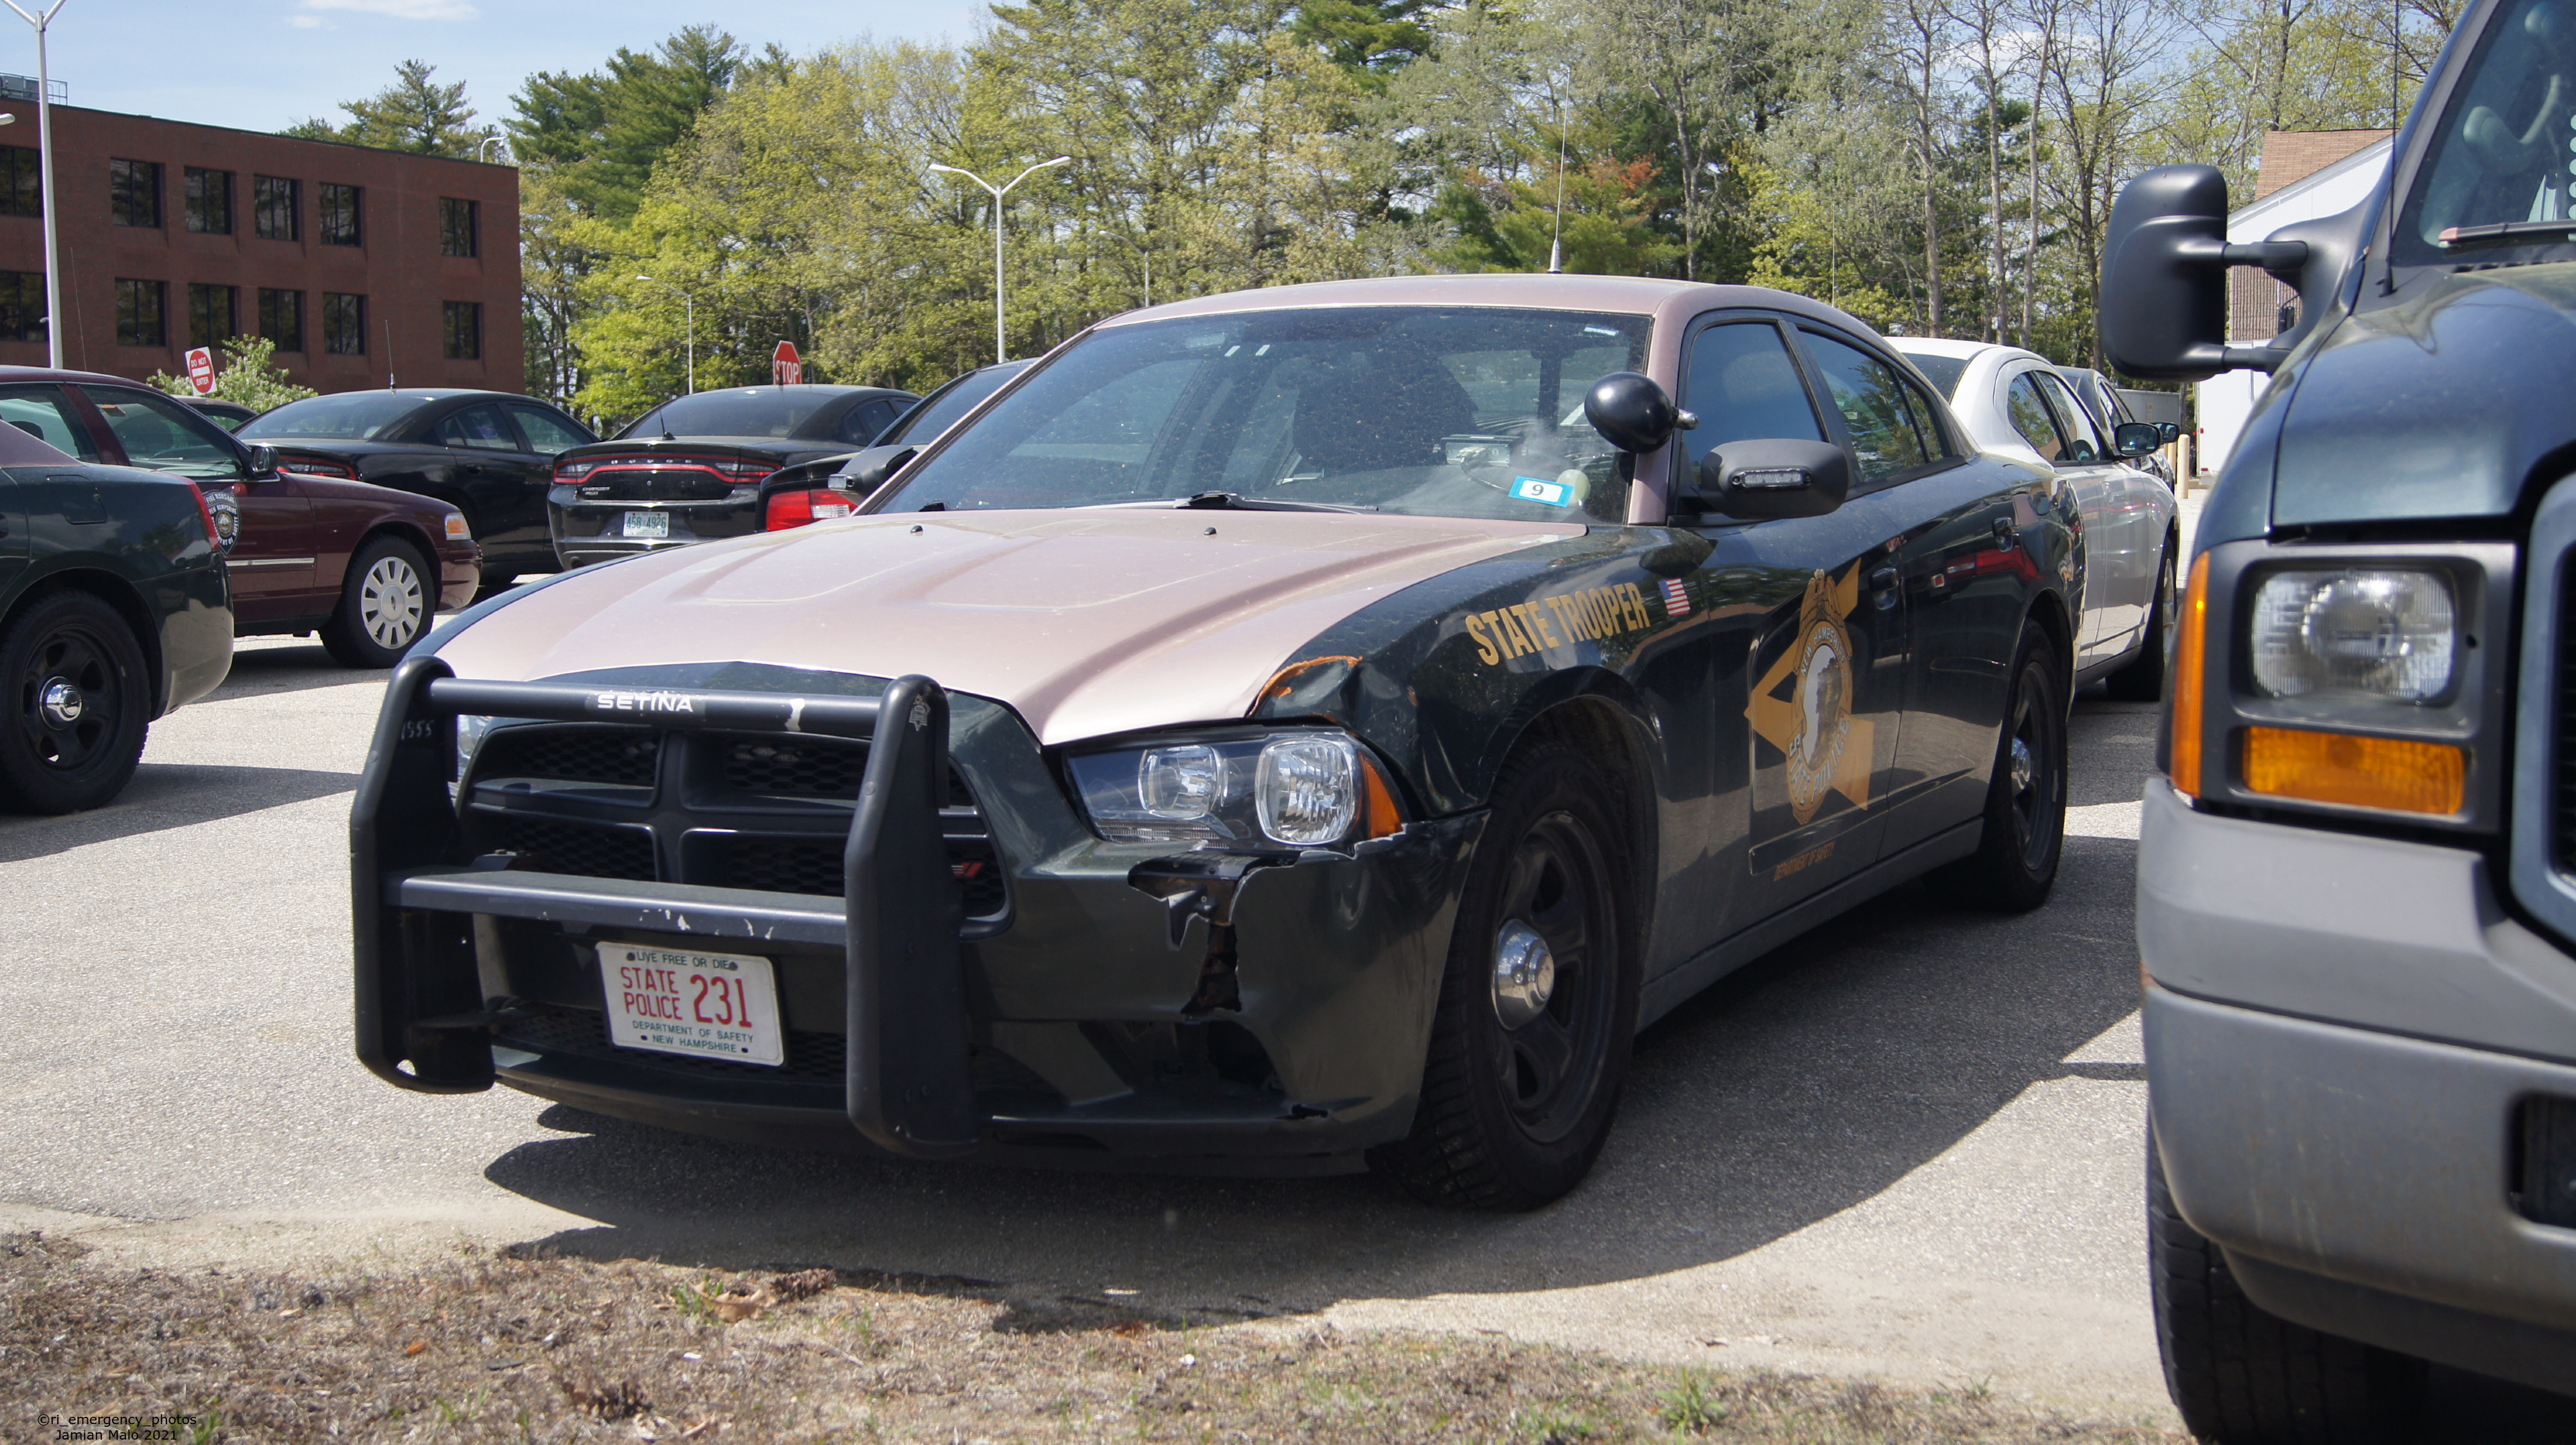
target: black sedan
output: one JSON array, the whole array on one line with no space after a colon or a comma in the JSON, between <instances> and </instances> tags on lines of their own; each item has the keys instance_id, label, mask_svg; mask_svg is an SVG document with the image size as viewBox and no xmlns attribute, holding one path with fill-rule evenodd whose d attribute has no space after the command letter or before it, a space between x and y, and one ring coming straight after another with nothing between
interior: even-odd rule
<instances>
[{"instance_id":1,"label":"black sedan","mask_svg":"<svg viewBox=\"0 0 2576 1445\"><path fill-rule=\"evenodd\" d=\"M807 491L775 482L782 471L868 445L919 398L892 389L830 386L772 386L728 389L677 398L657 407L610 440L556 457L549 509L555 552L564 568L702 540L747 534L815 520Z\"/></svg>"},{"instance_id":2,"label":"black sedan","mask_svg":"<svg viewBox=\"0 0 2576 1445\"><path fill-rule=\"evenodd\" d=\"M780 470L763 486L768 501L764 529L775 531L852 514L865 497L915 451L941 435L1032 364L1034 359L995 364L959 374L916 402L861 451L830 455Z\"/></svg>"},{"instance_id":3,"label":"black sedan","mask_svg":"<svg viewBox=\"0 0 2576 1445\"><path fill-rule=\"evenodd\" d=\"M485 391L407 388L316 396L275 408L243 426L238 437L274 448L284 471L357 480L429 496L457 507L482 547L485 585L502 585L521 573L558 570L546 520L546 488L554 456L597 440L594 434L557 408L529 397Z\"/></svg>"}]
</instances>

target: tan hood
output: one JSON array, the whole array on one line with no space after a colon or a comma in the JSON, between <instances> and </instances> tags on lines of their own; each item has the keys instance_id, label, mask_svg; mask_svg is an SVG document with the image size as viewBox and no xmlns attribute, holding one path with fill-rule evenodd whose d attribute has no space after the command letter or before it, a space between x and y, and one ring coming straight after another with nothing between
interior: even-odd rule
<instances>
[{"instance_id":1,"label":"tan hood","mask_svg":"<svg viewBox=\"0 0 2576 1445\"><path fill-rule=\"evenodd\" d=\"M1116 508L1042 511L883 514L682 549L576 576L535 592L448 640L439 651L460 676L517 680L663 663L743 662L888 677L914 673L1012 706L1047 744L1178 723L1242 717L1278 668L1317 633L1385 595L1469 563L1581 532L1569 525L1328 513Z\"/></svg>"}]
</instances>

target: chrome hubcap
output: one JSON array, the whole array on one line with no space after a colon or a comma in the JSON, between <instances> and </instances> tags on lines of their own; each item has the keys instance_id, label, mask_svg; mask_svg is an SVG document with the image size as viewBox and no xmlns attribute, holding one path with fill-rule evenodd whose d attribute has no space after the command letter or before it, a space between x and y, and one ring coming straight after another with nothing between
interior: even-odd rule
<instances>
[{"instance_id":1,"label":"chrome hubcap","mask_svg":"<svg viewBox=\"0 0 2576 1445\"><path fill-rule=\"evenodd\" d=\"M79 721L85 709L85 700L79 688L67 679L56 676L43 684L39 693L39 705L42 716L48 725L58 729L71 727Z\"/></svg>"},{"instance_id":2,"label":"chrome hubcap","mask_svg":"<svg viewBox=\"0 0 2576 1445\"><path fill-rule=\"evenodd\" d=\"M2024 738L2017 737L2012 741L2011 758L2011 783L2016 794L2027 793L2033 785L2035 774L2035 764L2033 754L2029 744Z\"/></svg>"},{"instance_id":3,"label":"chrome hubcap","mask_svg":"<svg viewBox=\"0 0 2576 1445\"><path fill-rule=\"evenodd\" d=\"M1506 1030L1515 1030L1527 1025L1546 1010L1555 984L1555 962L1545 939L1533 928L1515 918L1498 931L1492 978L1492 997L1497 1018Z\"/></svg>"},{"instance_id":4,"label":"chrome hubcap","mask_svg":"<svg viewBox=\"0 0 2576 1445\"><path fill-rule=\"evenodd\" d=\"M362 581L360 597L361 620L369 636L380 646L394 650L408 646L417 635L423 613L423 590L414 569L393 556L378 559Z\"/></svg>"}]
</instances>

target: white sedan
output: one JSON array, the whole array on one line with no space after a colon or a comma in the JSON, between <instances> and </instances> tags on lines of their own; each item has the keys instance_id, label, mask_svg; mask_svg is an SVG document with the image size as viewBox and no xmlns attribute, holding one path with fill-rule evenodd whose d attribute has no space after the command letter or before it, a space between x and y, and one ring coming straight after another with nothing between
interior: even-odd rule
<instances>
[{"instance_id":1,"label":"white sedan","mask_svg":"<svg viewBox=\"0 0 2576 1445\"><path fill-rule=\"evenodd\" d=\"M2113 428L2089 411L2046 358L2020 348L1975 342L1892 336L1888 341L1948 397L1955 414L1979 449L2053 469L2077 494L2085 538L2084 608L2077 648L2077 684L2103 678L2116 698L2149 702L2162 698L2175 621L2178 504L2171 490L2153 472L2122 457Z\"/></svg>"}]
</instances>

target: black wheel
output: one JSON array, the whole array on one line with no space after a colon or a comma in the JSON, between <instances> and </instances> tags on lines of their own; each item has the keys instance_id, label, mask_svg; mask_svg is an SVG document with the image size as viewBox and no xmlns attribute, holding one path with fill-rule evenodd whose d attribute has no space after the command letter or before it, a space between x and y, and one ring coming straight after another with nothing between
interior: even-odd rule
<instances>
[{"instance_id":1,"label":"black wheel","mask_svg":"<svg viewBox=\"0 0 2576 1445\"><path fill-rule=\"evenodd\" d=\"M2148 1155L2149 1260L2154 1317L2169 1394L2189 1429L2207 1445L2383 1445L2411 1438L2424 1393L2427 1366L2420 1360L2299 1326L2270 1314L2245 1297L2220 1249L2190 1226L2175 1209L2152 1135Z\"/></svg>"},{"instance_id":2,"label":"black wheel","mask_svg":"<svg viewBox=\"0 0 2576 1445\"><path fill-rule=\"evenodd\" d=\"M0 786L20 806L40 813L64 813L98 807L113 799L130 780L143 749L151 704L143 653L124 618L103 600L86 592L60 592L31 604L0 635L0 675L10 690L10 716L0 740Z\"/></svg>"},{"instance_id":3,"label":"black wheel","mask_svg":"<svg viewBox=\"0 0 2576 1445\"><path fill-rule=\"evenodd\" d=\"M2175 539L2169 536L2162 550L2158 581L2139 654L2133 661L2108 676L2106 683L2108 694L2115 700L2139 702L2161 702L2166 688L2172 655L2177 617Z\"/></svg>"},{"instance_id":4,"label":"black wheel","mask_svg":"<svg viewBox=\"0 0 2576 1445\"><path fill-rule=\"evenodd\" d=\"M338 609L320 632L329 656L346 667L390 668L424 632L436 604L436 588L427 581L422 556L400 542L381 537L365 543L351 559Z\"/></svg>"},{"instance_id":5,"label":"black wheel","mask_svg":"<svg viewBox=\"0 0 2576 1445\"><path fill-rule=\"evenodd\" d=\"M2042 628L2027 624L2020 639L1977 853L1932 871L1929 881L1969 904L2009 912L2029 911L2045 901L2053 885L2062 852L2067 786L2067 699L2061 655Z\"/></svg>"},{"instance_id":6,"label":"black wheel","mask_svg":"<svg viewBox=\"0 0 2576 1445\"><path fill-rule=\"evenodd\" d=\"M1421 1098L1411 1136L1378 1152L1373 1161L1427 1203L1498 1210L1534 1209L1561 1196L1582 1180L1607 1137L1629 1061L1639 990L1616 879L1627 876L1609 785L1581 754L1560 743L1543 743L1517 754L1504 768L1459 908L1426 1060Z\"/></svg>"}]
</instances>

